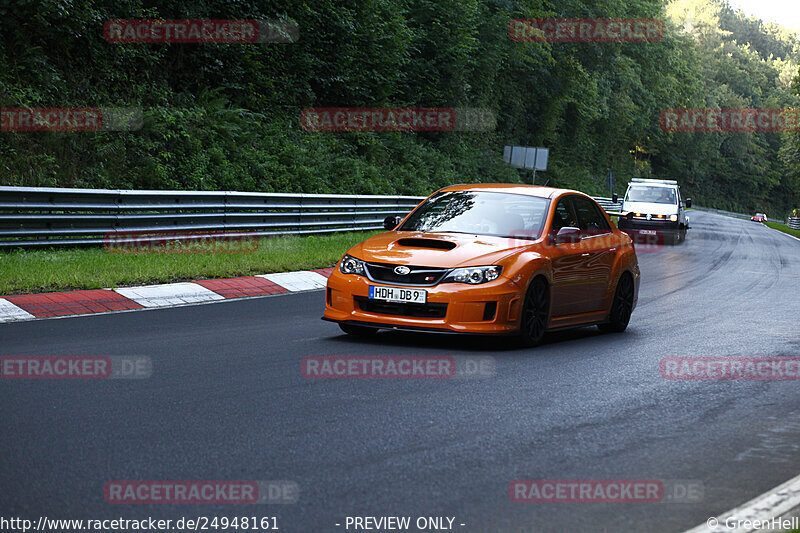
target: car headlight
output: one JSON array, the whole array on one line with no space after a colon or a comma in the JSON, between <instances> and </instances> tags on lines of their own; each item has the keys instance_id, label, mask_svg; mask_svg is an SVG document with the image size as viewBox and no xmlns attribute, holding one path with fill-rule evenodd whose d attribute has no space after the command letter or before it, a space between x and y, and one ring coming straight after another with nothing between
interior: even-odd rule
<instances>
[{"instance_id":1,"label":"car headlight","mask_svg":"<svg viewBox=\"0 0 800 533\"><path fill-rule=\"evenodd\" d=\"M502 271L502 267L498 266L481 266L477 267L457 268L450 272L442 281L444 283L449 282L475 284L480 284L496 280Z\"/></svg>"},{"instance_id":2,"label":"car headlight","mask_svg":"<svg viewBox=\"0 0 800 533\"><path fill-rule=\"evenodd\" d=\"M670 215L670 221L673 222L677 222L678 220L678 216L677 214L674 214Z\"/></svg>"},{"instance_id":3,"label":"car headlight","mask_svg":"<svg viewBox=\"0 0 800 533\"><path fill-rule=\"evenodd\" d=\"M345 274L352 274L365 275L365 264L364 262L349 255L345 255L340 262L339 267L340 271Z\"/></svg>"}]
</instances>

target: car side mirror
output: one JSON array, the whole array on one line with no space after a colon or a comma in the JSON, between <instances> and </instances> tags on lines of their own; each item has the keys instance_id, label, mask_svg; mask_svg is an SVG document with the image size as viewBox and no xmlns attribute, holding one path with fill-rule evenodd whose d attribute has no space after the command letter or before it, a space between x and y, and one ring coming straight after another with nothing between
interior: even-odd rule
<instances>
[{"instance_id":1,"label":"car side mirror","mask_svg":"<svg viewBox=\"0 0 800 533\"><path fill-rule=\"evenodd\" d=\"M391 216L387 216L384 220L384 228L388 231L394 230L398 226L402 220L402 217L393 215Z\"/></svg>"},{"instance_id":2,"label":"car side mirror","mask_svg":"<svg viewBox=\"0 0 800 533\"><path fill-rule=\"evenodd\" d=\"M618 201L618 195L617 193L613 193L612 196L612 203L615 203L615 205Z\"/></svg>"},{"instance_id":3,"label":"car side mirror","mask_svg":"<svg viewBox=\"0 0 800 533\"><path fill-rule=\"evenodd\" d=\"M687 208L691 208L692 204L692 199L690 198L686 198L685 203Z\"/></svg>"},{"instance_id":4,"label":"car side mirror","mask_svg":"<svg viewBox=\"0 0 800 533\"><path fill-rule=\"evenodd\" d=\"M580 241L580 235L581 229L574 227L562 227L557 233L555 239L555 245L566 243L574 243Z\"/></svg>"}]
</instances>

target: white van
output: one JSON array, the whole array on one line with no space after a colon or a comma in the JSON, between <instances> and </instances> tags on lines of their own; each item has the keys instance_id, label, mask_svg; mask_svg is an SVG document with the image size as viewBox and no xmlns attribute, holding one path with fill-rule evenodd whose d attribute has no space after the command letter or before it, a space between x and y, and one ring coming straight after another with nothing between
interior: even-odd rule
<instances>
[{"instance_id":1,"label":"white van","mask_svg":"<svg viewBox=\"0 0 800 533\"><path fill-rule=\"evenodd\" d=\"M633 213L632 217L620 217L618 225L619 229L631 234L637 233L644 236L653 236L663 238L664 242L675 244L684 240L689 226L689 219L686 215L685 209L691 206L691 199L682 200L679 187L677 181L669 180L635 178L630 181L623 201L622 212Z\"/></svg>"}]
</instances>

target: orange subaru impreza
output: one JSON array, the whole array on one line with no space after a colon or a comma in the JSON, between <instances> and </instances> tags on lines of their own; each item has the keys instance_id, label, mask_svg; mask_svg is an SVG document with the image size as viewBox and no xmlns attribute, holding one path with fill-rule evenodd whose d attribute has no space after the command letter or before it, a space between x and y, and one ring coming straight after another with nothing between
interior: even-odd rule
<instances>
[{"instance_id":1,"label":"orange subaru impreza","mask_svg":"<svg viewBox=\"0 0 800 533\"><path fill-rule=\"evenodd\" d=\"M372 237L346 251L327 282L325 320L337 322L344 332L354 335L369 335L383 329L518 336L523 345L538 345L547 330L595 324L603 331L624 332L637 303L640 275L636 254L630 236L618 230L607 214L591 197L576 191L514 184L449 185L430 196L403 219L389 216L386 221L387 232Z\"/></svg>"}]
</instances>

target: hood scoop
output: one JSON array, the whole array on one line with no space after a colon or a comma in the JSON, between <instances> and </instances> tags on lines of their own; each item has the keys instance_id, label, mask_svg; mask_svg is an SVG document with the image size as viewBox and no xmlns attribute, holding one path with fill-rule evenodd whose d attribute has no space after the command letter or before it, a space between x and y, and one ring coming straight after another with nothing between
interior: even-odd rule
<instances>
[{"instance_id":1,"label":"hood scoop","mask_svg":"<svg viewBox=\"0 0 800 533\"><path fill-rule=\"evenodd\" d=\"M408 247L424 248L444 250L451 250L455 248L456 244L452 242L438 239L418 238L402 238L397 241L397 245Z\"/></svg>"}]
</instances>

